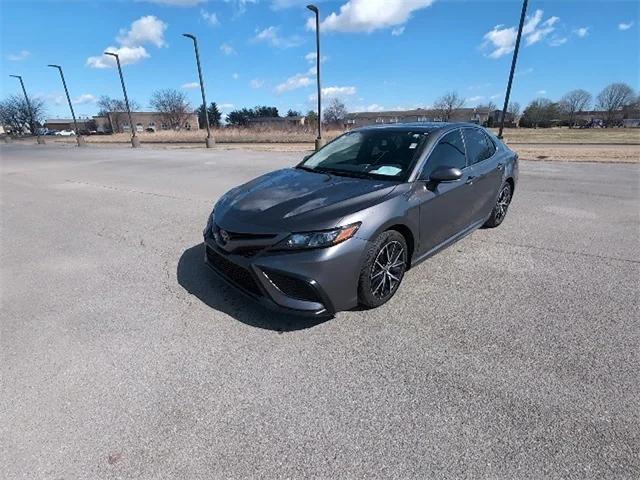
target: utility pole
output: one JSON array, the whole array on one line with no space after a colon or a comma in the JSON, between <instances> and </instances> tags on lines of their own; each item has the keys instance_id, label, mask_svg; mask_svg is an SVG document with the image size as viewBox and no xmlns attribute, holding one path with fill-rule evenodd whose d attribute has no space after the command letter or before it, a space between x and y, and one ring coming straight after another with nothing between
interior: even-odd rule
<instances>
[{"instance_id":1,"label":"utility pole","mask_svg":"<svg viewBox=\"0 0 640 480\"><path fill-rule=\"evenodd\" d=\"M528 2L528 0L523 0L523 3L520 20L512 62L505 98L504 104L501 117L501 121L498 136L501 140L503 137L503 132L506 115L508 108L512 85L514 75L516 66L519 49L526 13Z\"/></svg>"},{"instance_id":2,"label":"utility pole","mask_svg":"<svg viewBox=\"0 0 640 480\"><path fill-rule=\"evenodd\" d=\"M79 132L79 129L72 103L68 90L61 66L53 64L50 64L47 66L58 69L60 74L63 85L70 109L72 115L76 137L77 143L80 148L86 145L84 138Z\"/></svg>"},{"instance_id":3,"label":"utility pole","mask_svg":"<svg viewBox=\"0 0 640 480\"><path fill-rule=\"evenodd\" d=\"M9 75L11 77L19 79L25 99L31 123L30 126L31 134L35 133L37 140L37 144L45 144L45 141L38 132L33 114L31 105L24 84L22 77L18 75Z\"/></svg>"},{"instance_id":4,"label":"utility pole","mask_svg":"<svg viewBox=\"0 0 640 480\"><path fill-rule=\"evenodd\" d=\"M140 147L140 141L136 134L136 128L133 124L129 103L124 80L120 62L118 54L110 52L103 52L107 55L115 57L117 64L118 69L122 87L129 120L129 124L132 132L132 139L131 137L132 148L136 148Z\"/></svg>"},{"instance_id":5,"label":"utility pole","mask_svg":"<svg viewBox=\"0 0 640 480\"><path fill-rule=\"evenodd\" d=\"M201 68L198 46L196 37L193 35L188 33L184 33L183 36L189 38L193 41L195 53L198 72L203 105L205 119L207 132L206 145L207 148L212 148L215 143L215 139L212 137L206 102L204 85Z\"/></svg>"},{"instance_id":6,"label":"utility pole","mask_svg":"<svg viewBox=\"0 0 640 480\"><path fill-rule=\"evenodd\" d=\"M315 149L318 150L326 143L322 138L322 133L321 126L322 122L321 101L321 80L320 67L321 63L320 44L320 31L319 10L317 6L311 4L306 7L315 14L316 32L316 45L317 49L316 56L316 66L317 88L317 104L318 116L317 121L318 135L315 144Z\"/></svg>"}]
</instances>

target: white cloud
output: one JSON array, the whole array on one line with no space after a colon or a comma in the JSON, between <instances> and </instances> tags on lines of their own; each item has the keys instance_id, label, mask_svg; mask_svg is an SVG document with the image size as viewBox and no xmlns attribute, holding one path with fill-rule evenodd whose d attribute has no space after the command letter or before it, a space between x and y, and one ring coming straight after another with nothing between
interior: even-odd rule
<instances>
[{"instance_id":1,"label":"white cloud","mask_svg":"<svg viewBox=\"0 0 640 480\"><path fill-rule=\"evenodd\" d=\"M82 105L92 103L96 103L97 99L94 95L85 93L76 98L76 99L72 100L72 103L78 105Z\"/></svg>"},{"instance_id":2,"label":"white cloud","mask_svg":"<svg viewBox=\"0 0 640 480\"><path fill-rule=\"evenodd\" d=\"M189 82L182 85L181 86L182 89L196 89L200 86L198 82Z\"/></svg>"},{"instance_id":3,"label":"white cloud","mask_svg":"<svg viewBox=\"0 0 640 480\"><path fill-rule=\"evenodd\" d=\"M229 43L223 42L219 47L221 52L225 55L229 56L237 53L235 49Z\"/></svg>"},{"instance_id":4,"label":"white cloud","mask_svg":"<svg viewBox=\"0 0 640 480\"><path fill-rule=\"evenodd\" d=\"M261 88L264 84L264 80L260 79L252 79L249 83L250 87L254 89L258 89Z\"/></svg>"},{"instance_id":5,"label":"white cloud","mask_svg":"<svg viewBox=\"0 0 640 480\"><path fill-rule=\"evenodd\" d=\"M116 48L118 47L109 46L104 50L107 52L115 53L119 55L121 65L127 65L136 63L141 60L150 56L144 47L141 46L132 48L126 47ZM116 67L116 61L112 56L104 55L100 56L94 56L87 58L86 65L91 67L101 69Z\"/></svg>"},{"instance_id":6,"label":"white cloud","mask_svg":"<svg viewBox=\"0 0 640 480\"><path fill-rule=\"evenodd\" d=\"M216 13L212 12L209 12L203 9L200 12L201 18L210 25L215 27L220 25L220 23Z\"/></svg>"},{"instance_id":7,"label":"white cloud","mask_svg":"<svg viewBox=\"0 0 640 480\"><path fill-rule=\"evenodd\" d=\"M168 25L154 16L144 16L133 22L129 30L121 29L116 39L120 46L109 46L104 51L118 54L122 65L134 64L141 60L150 56L143 44L151 44L159 48L165 46L164 33ZM117 64L114 58L105 54L98 56L92 56L87 59L86 64L88 66L101 69L114 67Z\"/></svg>"},{"instance_id":8,"label":"white cloud","mask_svg":"<svg viewBox=\"0 0 640 480\"><path fill-rule=\"evenodd\" d=\"M378 29L390 28L404 25L415 11L429 7L435 0L350 0L340 7L339 13L333 12L321 22L321 28L325 31L360 32L370 33ZM307 22L307 29L315 30L315 20L312 16Z\"/></svg>"},{"instance_id":9,"label":"white cloud","mask_svg":"<svg viewBox=\"0 0 640 480\"><path fill-rule=\"evenodd\" d=\"M549 41L549 45L553 47L557 47L562 45L566 43L569 39L565 37L554 37Z\"/></svg>"},{"instance_id":10,"label":"white cloud","mask_svg":"<svg viewBox=\"0 0 640 480\"><path fill-rule=\"evenodd\" d=\"M239 74L237 73L233 73L232 76L233 79L235 80L239 79Z\"/></svg>"},{"instance_id":11,"label":"white cloud","mask_svg":"<svg viewBox=\"0 0 640 480\"><path fill-rule=\"evenodd\" d=\"M405 26L403 26L399 27L393 28L391 32L392 36L399 36L403 34L405 30Z\"/></svg>"},{"instance_id":12,"label":"white cloud","mask_svg":"<svg viewBox=\"0 0 640 480\"><path fill-rule=\"evenodd\" d=\"M234 17L238 17L246 12L247 6L249 4L257 4L259 0L222 0L226 3L231 5L234 12Z\"/></svg>"},{"instance_id":13,"label":"white cloud","mask_svg":"<svg viewBox=\"0 0 640 480\"><path fill-rule=\"evenodd\" d=\"M517 35L517 31L516 27L506 27L503 25L497 25L490 31L484 35L483 48L493 50L487 55L491 58L499 58L510 53L514 50ZM538 9L532 17L528 17L523 27L523 36L526 47L539 42L555 31L555 24L559 21L559 17L553 16L542 22L544 12Z\"/></svg>"},{"instance_id":14,"label":"white cloud","mask_svg":"<svg viewBox=\"0 0 640 480\"><path fill-rule=\"evenodd\" d=\"M277 85L274 90L276 94L281 94L285 92L294 90L310 86L312 83L312 79L305 74L297 74L291 77L290 77L282 83Z\"/></svg>"},{"instance_id":15,"label":"white cloud","mask_svg":"<svg viewBox=\"0 0 640 480\"><path fill-rule=\"evenodd\" d=\"M364 111L371 112L377 112L384 111L384 106L377 104L372 104L365 107Z\"/></svg>"},{"instance_id":16,"label":"white cloud","mask_svg":"<svg viewBox=\"0 0 640 480\"><path fill-rule=\"evenodd\" d=\"M323 98L331 98L352 96L357 94L357 89L353 86L331 86L322 88L322 94ZM308 100L310 102L317 100L317 93L309 95ZM358 98L358 101L362 101L362 98Z\"/></svg>"},{"instance_id":17,"label":"white cloud","mask_svg":"<svg viewBox=\"0 0 640 480\"><path fill-rule=\"evenodd\" d=\"M502 97L502 94L498 93L498 94L491 95L489 98L492 100L494 100L498 99Z\"/></svg>"},{"instance_id":18,"label":"white cloud","mask_svg":"<svg viewBox=\"0 0 640 480\"><path fill-rule=\"evenodd\" d=\"M230 103L224 103L217 106L222 111L230 110L234 108L234 104Z\"/></svg>"},{"instance_id":19,"label":"white cloud","mask_svg":"<svg viewBox=\"0 0 640 480\"><path fill-rule=\"evenodd\" d=\"M306 54L304 58L310 63L316 63L317 53L315 52L311 52L307 54ZM320 61L322 63L323 63L329 58L326 56L322 55Z\"/></svg>"},{"instance_id":20,"label":"white cloud","mask_svg":"<svg viewBox=\"0 0 640 480\"><path fill-rule=\"evenodd\" d=\"M485 97L481 95L477 95L479 96L474 96L467 99L467 102L470 103L476 103L481 101L485 99Z\"/></svg>"},{"instance_id":21,"label":"white cloud","mask_svg":"<svg viewBox=\"0 0 640 480\"><path fill-rule=\"evenodd\" d=\"M206 3L208 0L143 0L152 3L173 6L184 7L188 7L195 6L202 3Z\"/></svg>"},{"instance_id":22,"label":"white cloud","mask_svg":"<svg viewBox=\"0 0 640 480\"><path fill-rule=\"evenodd\" d=\"M168 25L152 15L148 15L140 18L132 23L130 30L121 29L119 34L116 39L120 45L127 47L133 47L151 43L157 47L162 47L166 45L164 39L164 33Z\"/></svg>"},{"instance_id":23,"label":"white cloud","mask_svg":"<svg viewBox=\"0 0 640 480\"><path fill-rule=\"evenodd\" d=\"M27 50L21 50L20 52L16 53L9 54L7 55L7 59L11 61L20 61L24 60L30 56L32 54Z\"/></svg>"},{"instance_id":24,"label":"white cloud","mask_svg":"<svg viewBox=\"0 0 640 480\"><path fill-rule=\"evenodd\" d=\"M635 23L631 21L626 23L624 22L619 23L618 25L618 29L622 31L625 31L631 29L634 24Z\"/></svg>"},{"instance_id":25,"label":"white cloud","mask_svg":"<svg viewBox=\"0 0 640 480\"><path fill-rule=\"evenodd\" d=\"M298 46L304 43L304 41L301 37L294 35L287 37L280 36L279 27L270 26L260 31L258 31L253 39L254 42L262 42L277 48L289 48Z\"/></svg>"},{"instance_id":26,"label":"white cloud","mask_svg":"<svg viewBox=\"0 0 640 480\"><path fill-rule=\"evenodd\" d=\"M579 37L583 38L587 36L589 33L589 27L581 27L574 30L573 33Z\"/></svg>"},{"instance_id":27,"label":"white cloud","mask_svg":"<svg viewBox=\"0 0 640 480\"><path fill-rule=\"evenodd\" d=\"M341 87L335 86L328 87L322 88L322 95L328 97L343 96L356 95L357 91L356 87L352 86L343 86Z\"/></svg>"},{"instance_id":28,"label":"white cloud","mask_svg":"<svg viewBox=\"0 0 640 480\"><path fill-rule=\"evenodd\" d=\"M536 91L536 94L539 95L546 95L547 93L547 91L543 89Z\"/></svg>"}]
</instances>

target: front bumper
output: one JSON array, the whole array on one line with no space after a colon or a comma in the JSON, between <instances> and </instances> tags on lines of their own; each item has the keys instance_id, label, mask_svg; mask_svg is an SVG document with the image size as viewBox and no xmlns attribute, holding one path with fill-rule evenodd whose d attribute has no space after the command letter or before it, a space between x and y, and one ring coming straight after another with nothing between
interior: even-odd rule
<instances>
[{"instance_id":1,"label":"front bumper","mask_svg":"<svg viewBox=\"0 0 640 480\"><path fill-rule=\"evenodd\" d=\"M354 237L336 246L322 249L276 252L266 250L255 256L248 256L226 252L218 247L212 236L205 235L205 263L215 271L221 278L264 306L301 315L320 316L330 316L339 311L346 310L357 306L357 286L364 253L368 243L364 240Z\"/></svg>"}]
</instances>

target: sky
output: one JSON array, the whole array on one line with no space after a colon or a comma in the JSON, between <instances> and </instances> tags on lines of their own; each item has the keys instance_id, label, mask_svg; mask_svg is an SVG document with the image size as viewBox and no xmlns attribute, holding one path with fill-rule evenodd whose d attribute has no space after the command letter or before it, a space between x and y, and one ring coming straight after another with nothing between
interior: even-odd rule
<instances>
[{"instance_id":1,"label":"sky","mask_svg":"<svg viewBox=\"0 0 640 480\"><path fill-rule=\"evenodd\" d=\"M207 101L215 101L227 114L231 109L261 105L277 106L282 115L289 109L305 112L316 107L314 14L305 8L309 0L110 0L52 1L2 0L0 7L1 62L0 99L20 91L19 83L10 74L22 75L29 94L45 101L47 117L70 117L58 71L45 66L50 63L62 65L77 115L89 116L97 114L96 100L102 95L123 98L118 73L105 50L119 52L129 96L147 111L153 90L172 88L184 91L195 109L201 102L193 44L180 34L188 32L198 37ZM320 10L322 98L340 97L351 111L374 111L427 107L445 92L457 91L470 107L491 101L502 106L522 2L518 0L342 0L316 2ZM610 82L626 82L637 90L640 85L640 2L636 0L530 0L512 95L523 107L534 98L544 97L556 100L572 89L583 88L595 95Z\"/></svg>"}]
</instances>

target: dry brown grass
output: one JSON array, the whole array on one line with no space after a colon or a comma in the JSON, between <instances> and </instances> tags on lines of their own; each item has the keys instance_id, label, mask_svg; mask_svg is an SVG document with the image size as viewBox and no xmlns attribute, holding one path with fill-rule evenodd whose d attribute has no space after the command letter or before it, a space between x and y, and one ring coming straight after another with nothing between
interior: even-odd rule
<instances>
[{"instance_id":1,"label":"dry brown grass","mask_svg":"<svg viewBox=\"0 0 640 480\"><path fill-rule=\"evenodd\" d=\"M538 129L512 129L505 129L504 136L507 143L514 144L640 144L640 129L578 129L560 128ZM214 129L213 134L217 143L233 143L286 144L313 143L316 135L314 131L305 129L293 130L230 128ZM203 143L206 136L204 129L197 131L162 131L154 133L138 133L142 143L177 144ZM88 143L127 143L131 140L129 134L122 133L110 135L98 135L87 137ZM322 132L325 139L330 140L342 133L339 129ZM46 137L56 142L74 142L73 137Z\"/></svg>"},{"instance_id":2,"label":"dry brown grass","mask_svg":"<svg viewBox=\"0 0 640 480\"><path fill-rule=\"evenodd\" d=\"M316 136L315 132L308 130L288 130L266 129L262 130L241 128L225 128L221 129L214 129L212 133L217 143L313 143ZM163 131L152 133L137 133L142 143L170 143L174 144L187 143L204 143L206 136L206 130L196 131ZM131 135L125 132L111 135L98 135L87 137L88 143L128 143ZM343 132L334 130L323 132L323 136L329 141ZM69 138L54 137L56 141L69 141Z\"/></svg>"},{"instance_id":3,"label":"dry brown grass","mask_svg":"<svg viewBox=\"0 0 640 480\"><path fill-rule=\"evenodd\" d=\"M504 130L504 137L507 143L526 143L571 144L640 144L640 129L624 128L600 129L572 129L565 127L558 128L538 129L511 128ZM493 129L496 134L498 129Z\"/></svg>"}]
</instances>

